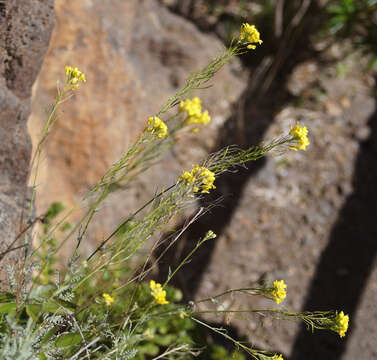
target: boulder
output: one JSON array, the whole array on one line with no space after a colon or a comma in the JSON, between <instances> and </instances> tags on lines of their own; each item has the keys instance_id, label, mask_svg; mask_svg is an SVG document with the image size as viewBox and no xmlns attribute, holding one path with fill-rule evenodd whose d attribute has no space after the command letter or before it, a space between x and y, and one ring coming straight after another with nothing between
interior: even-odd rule
<instances>
[{"instance_id":1,"label":"boulder","mask_svg":"<svg viewBox=\"0 0 377 360\"><path fill-rule=\"evenodd\" d=\"M27 182L31 152L31 142L27 130L27 122L30 110L31 89L41 67L44 55L47 49L54 22L53 0L40 0L36 2L29 0L15 0L8 2L0 2L0 232L1 236L0 249L0 288L5 287L4 280L6 276L6 264L14 261L18 257L19 251L7 251L9 246L16 240L18 234L24 229L27 218ZM22 245L22 237L19 237L13 247Z\"/></svg>"},{"instance_id":2,"label":"boulder","mask_svg":"<svg viewBox=\"0 0 377 360\"><path fill-rule=\"evenodd\" d=\"M87 81L69 102L65 103L60 112L60 116L50 135L46 149L38 190L38 209L41 213L54 201L62 201L69 207L78 202L90 187L96 183L113 162L120 157L144 127L149 116L155 115L169 97L182 87L187 76L193 71L206 64L225 47L215 36L200 32L192 23L172 13L156 1L120 0L105 2L98 0L77 1L73 0L57 0L56 7L57 24L52 37L51 44L35 89L30 127L33 143L37 144L46 115L45 109L52 102L56 92L56 79L63 81L65 65L76 66L86 74ZM218 130L230 113L231 104L235 102L245 87L246 82L243 78L239 61L235 59L231 64L220 71L209 90L193 93L202 98L204 108L209 110L213 120L209 126L198 134L191 134L181 139L175 149L166 154L165 159L138 180L133 188L121 193L115 192L102 208L91 226L88 239L83 242L89 250L116 226L120 221L153 195L157 189L174 181L183 168L191 168L191 163L205 157L207 152L213 145Z\"/></svg>"}]
</instances>

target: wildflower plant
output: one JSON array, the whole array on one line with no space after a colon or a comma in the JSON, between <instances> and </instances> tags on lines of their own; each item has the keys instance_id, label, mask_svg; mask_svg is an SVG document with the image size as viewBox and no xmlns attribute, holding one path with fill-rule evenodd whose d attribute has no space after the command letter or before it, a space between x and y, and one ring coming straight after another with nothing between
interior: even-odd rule
<instances>
[{"instance_id":1,"label":"wildflower plant","mask_svg":"<svg viewBox=\"0 0 377 360\"><path fill-rule=\"evenodd\" d=\"M240 34L239 41L241 44L245 44L247 45L247 49L252 49L252 50L256 49L256 45L254 44L262 44L263 42L260 38L260 34L258 30L256 29L255 25L251 25L247 23L243 23L245 24L242 24Z\"/></svg>"},{"instance_id":2,"label":"wildflower plant","mask_svg":"<svg viewBox=\"0 0 377 360\"><path fill-rule=\"evenodd\" d=\"M180 111L185 112L187 116L185 120L185 124L200 124L205 125L210 124L211 118L207 110L202 112L201 100L197 96L192 99L186 99L184 102L183 99L180 103ZM191 131L198 132L200 128L196 127Z\"/></svg>"},{"instance_id":3,"label":"wildflower plant","mask_svg":"<svg viewBox=\"0 0 377 360\"><path fill-rule=\"evenodd\" d=\"M82 82L86 82L85 74L80 71L77 67L74 68L70 66L65 66L66 83L72 86L72 90L77 90L79 87L79 83Z\"/></svg>"},{"instance_id":4,"label":"wildflower plant","mask_svg":"<svg viewBox=\"0 0 377 360\"><path fill-rule=\"evenodd\" d=\"M216 188L214 184L215 178L215 174L208 169L202 166L196 165L190 172L184 171L178 178L178 180L183 182L184 184L189 186L192 185L193 192L209 193L210 190Z\"/></svg>"},{"instance_id":5,"label":"wildflower plant","mask_svg":"<svg viewBox=\"0 0 377 360\"><path fill-rule=\"evenodd\" d=\"M165 123L162 120L155 116L148 118L148 124L147 131L151 133L156 135L159 139L162 139L168 135L167 127Z\"/></svg>"},{"instance_id":6,"label":"wildflower plant","mask_svg":"<svg viewBox=\"0 0 377 360\"><path fill-rule=\"evenodd\" d=\"M298 124L286 134L268 142L245 149L231 146L211 155L200 163L178 175L176 182L164 188L137 210L126 218L86 257L80 256L80 246L95 214L105 199L121 185L131 186L134 179L149 168L151 164L174 143L174 134L188 126L207 125L210 121L209 111L203 111L199 97L183 98L193 90L205 89L209 80L234 56L256 48L256 44L263 44L258 31L253 25L243 24L239 38L206 66L190 75L183 88L166 101L158 112L147 120L144 129L134 143L76 206L66 212L63 217L54 222L56 216L63 208L55 204L43 219L45 223L40 244L30 251L25 252L21 272L9 267L10 289L0 293L0 357L6 359L141 359L151 358L188 359L203 353L203 358L245 359L243 352L257 360L284 360L281 354L260 350L233 338L222 329L214 327L201 319L202 314L234 314L241 318L245 314L270 317L285 320L300 320L305 322L310 330L327 329L344 336L348 327L349 318L341 311L294 313L283 308L210 310L200 308L205 303L219 302L228 295L240 293L250 296L263 296L279 304L285 299L287 286L283 279L247 288L231 289L217 295L185 304L180 291L169 286L170 281L191 259L206 241L215 241L216 235L210 230L199 239L193 249L176 268L171 270L165 282L145 281L165 252L156 258L154 252L164 241L169 247L180 239L182 234L206 209L200 208L186 226L164 239L157 238L146 258L138 257L139 250L169 224L176 215L195 204L195 197L210 193L215 187L215 180L224 173L237 167L258 159L273 151L281 154L290 149L304 151L309 144L307 128ZM66 79L62 88L58 85L57 98L48 117L34 160L33 193L30 204L29 218L33 215L38 170L44 142L57 117L58 107L79 91L79 86L86 81L85 75L75 67L67 66L65 70ZM57 271L53 265L64 242L77 235L77 243L65 271ZM205 328L233 342L237 350L233 354L207 343L201 333ZM83 205L87 209L82 218L72 227L66 226L68 217ZM60 244L52 240L58 231L62 231ZM136 266L131 262L135 258L141 259ZM30 241L32 234L30 230L25 241ZM219 355L208 353L210 348Z\"/></svg>"},{"instance_id":7,"label":"wildflower plant","mask_svg":"<svg viewBox=\"0 0 377 360\"><path fill-rule=\"evenodd\" d=\"M169 304L169 303L166 299L166 291L162 289L162 288L161 284L157 283L153 280L151 280L150 283L151 294L154 298L158 304L162 305Z\"/></svg>"},{"instance_id":8,"label":"wildflower plant","mask_svg":"<svg viewBox=\"0 0 377 360\"><path fill-rule=\"evenodd\" d=\"M106 306L110 306L114 303L115 299L110 295L106 293L103 293L102 295L104 299Z\"/></svg>"},{"instance_id":9,"label":"wildflower plant","mask_svg":"<svg viewBox=\"0 0 377 360\"><path fill-rule=\"evenodd\" d=\"M287 286L284 281L285 280L275 280L273 283L273 288L272 286L271 294L274 300L277 304L280 304L286 297L286 290Z\"/></svg>"},{"instance_id":10,"label":"wildflower plant","mask_svg":"<svg viewBox=\"0 0 377 360\"><path fill-rule=\"evenodd\" d=\"M300 150L306 151L307 146L311 145L307 136L308 134L308 130L306 126L301 126L298 121L297 124L293 127L291 127L291 129L289 133L297 143L295 146L292 146L289 148L295 151Z\"/></svg>"}]
</instances>

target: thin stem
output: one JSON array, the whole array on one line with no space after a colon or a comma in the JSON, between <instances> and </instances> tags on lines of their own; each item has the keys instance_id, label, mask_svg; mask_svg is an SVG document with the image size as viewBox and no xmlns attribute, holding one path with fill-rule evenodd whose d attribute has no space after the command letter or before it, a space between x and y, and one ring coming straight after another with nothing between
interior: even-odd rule
<instances>
[{"instance_id":1,"label":"thin stem","mask_svg":"<svg viewBox=\"0 0 377 360\"><path fill-rule=\"evenodd\" d=\"M220 331L220 330L205 323L193 317L190 317L192 320L205 327L208 328L216 333L220 334L221 335L232 342L236 345L241 348L246 352L251 355L254 359L258 360L258 358L255 354L255 351L249 347L248 347L244 345L240 342L233 338L223 331Z\"/></svg>"},{"instance_id":2,"label":"thin stem","mask_svg":"<svg viewBox=\"0 0 377 360\"><path fill-rule=\"evenodd\" d=\"M162 287L165 287L170 281L173 277L187 262L198 249L207 239L205 238L203 239L198 241L198 242L194 248L183 260L177 267L170 275L165 282Z\"/></svg>"},{"instance_id":3,"label":"thin stem","mask_svg":"<svg viewBox=\"0 0 377 360\"><path fill-rule=\"evenodd\" d=\"M157 199L167 192L169 191L177 185L173 184L166 189L162 191L158 194L153 197L152 199L147 202L124 221L104 240L101 243L94 251L94 252L85 260L90 261L93 256L99 251L100 251L103 246L126 224L130 221L135 218L135 216L143 210Z\"/></svg>"},{"instance_id":4,"label":"thin stem","mask_svg":"<svg viewBox=\"0 0 377 360\"><path fill-rule=\"evenodd\" d=\"M257 291L260 289L254 288L238 288L236 289L231 289L223 292L217 295L207 298L196 301L195 302L196 304L208 301L212 301L212 300L223 296L230 293L237 292L246 292L247 294L254 295L258 295L258 292L254 294L247 293L247 291Z\"/></svg>"}]
</instances>

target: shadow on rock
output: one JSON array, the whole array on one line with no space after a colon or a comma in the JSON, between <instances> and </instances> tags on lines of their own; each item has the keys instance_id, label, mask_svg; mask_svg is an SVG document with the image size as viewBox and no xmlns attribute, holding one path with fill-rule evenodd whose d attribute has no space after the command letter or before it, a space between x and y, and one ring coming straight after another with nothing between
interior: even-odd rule
<instances>
[{"instance_id":1,"label":"shadow on rock","mask_svg":"<svg viewBox=\"0 0 377 360\"><path fill-rule=\"evenodd\" d=\"M297 64L313 57L309 39L321 17L316 15L321 11L313 4L295 27L289 29L289 34L270 48L259 47L257 52L247 55L242 58L248 67L255 69L249 79L248 88L234 108L234 115L228 119L220 132L217 144L210 152L216 152L229 145L237 144L241 147L246 148L261 143L267 130L277 113L292 99L286 89L286 84L290 74ZM215 184L217 188L208 196L200 200L199 205L205 207L222 197L221 204L213 208L191 225L179 241L179 246L172 246L167 252L159 264L159 273L158 277L161 282L165 281L169 273L169 268L175 269L195 246L197 242L209 230L213 230L219 237L229 224L241 200L244 188L248 182L265 164L265 160L261 159L247 164L245 168L239 168L236 173L225 175L216 180ZM192 299L209 264L216 245L216 240L205 242L191 260L190 264L185 266L184 271L177 274L173 280L173 284L179 287L183 292L186 299ZM272 37L263 28L261 32L267 37ZM158 256L166 250L161 248ZM275 61L267 62L272 57ZM187 222L183 221L181 227Z\"/></svg>"},{"instance_id":2,"label":"shadow on rock","mask_svg":"<svg viewBox=\"0 0 377 360\"><path fill-rule=\"evenodd\" d=\"M292 353L291 360L297 360L301 359L312 360L322 359L335 360L341 359L342 354L345 350L348 338L352 335L353 320L361 297L372 269L377 250L377 224L376 220L377 208L377 139L375 135L377 131L377 110L369 119L370 137L361 144L355 165L353 184L354 191L347 200L331 232L329 242L322 254L314 277L307 295L303 311L337 309L349 314L350 318L349 330L345 338L341 339L337 336L324 332L317 332L313 334L305 330L303 325L296 339Z\"/></svg>"}]
</instances>

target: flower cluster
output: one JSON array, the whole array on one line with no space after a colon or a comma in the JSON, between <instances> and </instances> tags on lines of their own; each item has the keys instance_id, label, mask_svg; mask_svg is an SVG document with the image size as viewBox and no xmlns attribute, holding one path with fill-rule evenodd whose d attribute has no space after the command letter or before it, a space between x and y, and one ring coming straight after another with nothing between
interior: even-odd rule
<instances>
[{"instance_id":1,"label":"flower cluster","mask_svg":"<svg viewBox=\"0 0 377 360\"><path fill-rule=\"evenodd\" d=\"M168 129L166 124L159 118L155 116L151 117L149 117L148 122L147 131L153 134L156 134L157 137L161 139L165 137L168 133Z\"/></svg>"},{"instance_id":2,"label":"flower cluster","mask_svg":"<svg viewBox=\"0 0 377 360\"><path fill-rule=\"evenodd\" d=\"M115 301L113 297L112 297L108 294L107 293L103 293L102 295L104 299L106 306L111 306L114 302Z\"/></svg>"},{"instance_id":3,"label":"flower cluster","mask_svg":"<svg viewBox=\"0 0 377 360\"><path fill-rule=\"evenodd\" d=\"M306 126L300 126L299 122L297 122L296 126L292 127L291 128L289 134L297 141L297 145L295 146L290 147L290 149L295 151L299 150L303 150L306 151L306 147L310 144L309 140L307 136L308 134L308 130Z\"/></svg>"},{"instance_id":4,"label":"flower cluster","mask_svg":"<svg viewBox=\"0 0 377 360\"><path fill-rule=\"evenodd\" d=\"M273 287L271 293L272 297L273 295L274 301L278 304L280 304L286 297L286 290L287 286L284 281L285 280L275 280L273 283Z\"/></svg>"},{"instance_id":5,"label":"flower cluster","mask_svg":"<svg viewBox=\"0 0 377 360\"><path fill-rule=\"evenodd\" d=\"M342 310L341 312L336 314L335 320L335 324L333 330L337 332L340 336L340 337L344 337L347 331L349 322L349 316L344 314L344 313Z\"/></svg>"},{"instance_id":6,"label":"flower cluster","mask_svg":"<svg viewBox=\"0 0 377 360\"><path fill-rule=\"evenodd\" d=\"M201 101L198 97L194 97L192 100L188 99L185 100L180 102L180 111L184 111L186 112L188 116L186 120L187 125L188 124L200 124L204 125L208 124L211 120L211 118L207 110L203 112L202 113ZM196 131L199 129L195 128L194 130Z\"/></svg>"},{"instance_id":7,"label":"flower cluster","mask_svg":"<svg viewBox=\"0 0 377 360\"><path fill-rule=\"evenodd\" d=\"M256 29L255 25L251 25L247 23L243 23L241 27L239 41L241 43L248 43L247 48L250 49L255 49L256 47L255 43L262 44L263 41L260 38L260 34L258 30Z\"/></svg>"},{"instance_id":8,"label":"flower cluster","mask_svg":"<svg viewBox=\"0 0 377 360\"><path fill-rule=\"evenodd\" d=\"M275 354L272 358L272 360L284 360L283 356L280 354L279 355Z\"/></svg>"},{"instance_id":9,"label":"flower cluster","mask_svg":"<svg viewBox=\"0 0 377 360\"><path fill-rule=\"evenodd\" d=\"M158 304L162 305L170 303L166 300L166 291L162 289L162 288L161 284L157 283L153 280L151 280L150 283L151 294L155 299Z\"/></svg>"},{"instance_id":10,"label":"flower cluster","mask_svg":"<svg viewBox=\"0 0 377 360\"><path fill-rule=\"evenodd\" d=\"M80 71L79 71L77 67L74 68L70 66L66 66L65 69L65 74L67 78L67 84L68 84L72 85L72 89L75 90L79 88L79 82L86 82L85 74Z\"/></svg>"},{"instance_id":11,"label":"flower cluster","mask_svg":"<svg viewBox=\"0 0 377 360\"><path fill-rule=\"evenodd\" d=\"M194 185L193 190L195 192L199 192L201 188L201 193L209 193L210 190L216 188L214 185L215 178L215 174L211 171L204 167L197 165L190 171L192 172L184 171L178 178L178 180L183 181L187 185Z\"/></svg>"}]
</instances>

